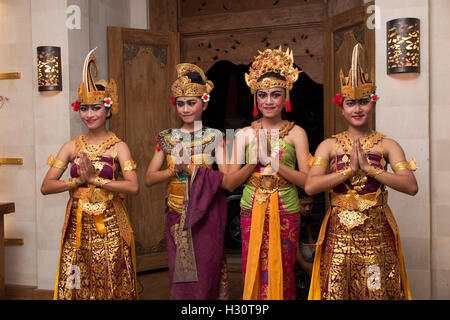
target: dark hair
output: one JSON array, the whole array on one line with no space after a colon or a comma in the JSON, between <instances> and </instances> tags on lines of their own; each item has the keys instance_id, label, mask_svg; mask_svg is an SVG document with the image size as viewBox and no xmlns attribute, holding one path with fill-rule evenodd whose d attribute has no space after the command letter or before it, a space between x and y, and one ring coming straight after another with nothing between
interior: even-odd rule
<instances>
[{"instance_id":1,"label":"dark hair","mask_svg":"<svg viewBox=\"0 0 450 320\"><path fill-rule=\"evenodd\" d=\"M199 73L194 71L195 72L189 72L185 75L194 83L200 84L203 85L207 84L203 81L203 80L200 74Z\"/></svg>"},{"instance_id":2,"label":"dark hair","mask_svg":"<svg viewBox=\"0 0 450 320\"><path fill-rule=\"evenodd\" d=\"M98 91L104 91L105 89L106 88L102 85L97 83L95 85ZM108 115L106 119L110 119L112 117L112 113L111 111L109 117Z\"/></svg>"}]
</instances>

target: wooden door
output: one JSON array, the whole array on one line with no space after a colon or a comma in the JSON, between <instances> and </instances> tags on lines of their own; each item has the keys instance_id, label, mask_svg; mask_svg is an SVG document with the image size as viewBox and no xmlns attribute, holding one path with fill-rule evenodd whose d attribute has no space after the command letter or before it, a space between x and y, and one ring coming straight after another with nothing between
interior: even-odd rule
<instances>
[{"instance_id":1,"label":"wooden door","mask_svg":"<svg viewBox=\"0 0 450 320\"><path fill-rule=\"evenodd\" d=\"M367 13L367 6L374 4L372 2L362 6L344 12L326 20L324 28L324 47L323 51L324 57L324 137L327 138L334 134L344 131L347 127L346 121L342 115L341 110L335 106L332 100L335 95L340 92L340 82L339 73L341 68L346 76L350 70L352 53L354 45L358 42L364 46L366 55L365 72L371 73L371 69L375 70L375 29L368 29L366 22L369 17ZM375 113L372 122L372 128L375 128Z\"/></svg>"},{"instance_id":2,"label":"wooden door","mask_svg":"<svg viewBox=\"0 0 450 320\"><path fill-rule=\"evenodd\" d=\"M146 170L156 148L155 137L158 132L173 126L177 126L178 118L170 103L170 87L176 76L175 66L179 61L180 50L178 33L148 31L148 30L108 27L108 44L109 76L117 81L119 96L119 113L110 119L110 128L120 138L127 143L131 151L133 158L137 164L137 172L140 190L138 196L128 196L126 201L135 237L137 261L137 272L168 267L168 262L165 241L165 206L164 201L166 190L166 184L159 185L149 188L145 186L144 181Z\"/></svg>"}]
</instances>

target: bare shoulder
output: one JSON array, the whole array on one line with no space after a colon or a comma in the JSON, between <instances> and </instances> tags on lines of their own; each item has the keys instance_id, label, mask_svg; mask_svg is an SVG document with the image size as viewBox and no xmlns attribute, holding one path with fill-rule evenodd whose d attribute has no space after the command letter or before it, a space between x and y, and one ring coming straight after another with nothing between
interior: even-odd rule
<instances>
[{"instance_id":1,"label":"bare shoulder","mask_svg":"<svg viewBox=\"0 0 450 320\"><path fill-rule=\"evenodd\" d=\"M297 136L301 136L306 137L307 135L306 131L300 126L298 125L294 125L291 130L291 133Z\"/></svg>"},{"instance_id":2,"label":"bare shoulder","mask_svg":"<svg viewBox=\"0 0 450 320\"><path fill-rule=\"evenodd\" d=\"M326 156L330 157L334 156L335 150L335 139L333 138L327 138L320 143L316 150L316 155L322 157Z\"/></svg>"},{"instance_id":3,"label":"bare shoulder","mask_svg":"<svg viewBox=\"0 0 450 320\"><path fill-rule=\"evenodd\" d=\"M130 152L129 149L128 145L123 141L121 141L115 144L116 151L120 154L121 152L125 152L129 153Z\"/></svg>"},{"instance_id":4,"label":"bare shoulder","mask_svg":"<svg viewBox=\"0 0 450 320\"><path fill-rule=\"evenodd\" d=\"M400 145L397 141L393 139L388 137L384 137L382 141L384 149L388 151L390 150L401 149L402 149Z\"/></svg>"}]
</instances>

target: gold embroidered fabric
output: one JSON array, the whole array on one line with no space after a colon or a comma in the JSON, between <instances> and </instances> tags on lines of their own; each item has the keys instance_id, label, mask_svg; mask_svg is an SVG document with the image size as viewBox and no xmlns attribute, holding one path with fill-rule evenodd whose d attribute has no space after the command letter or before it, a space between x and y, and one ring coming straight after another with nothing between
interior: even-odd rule
<instances>
[{"instance_id":1,"label":"gold embroidered fabric","mask_svg":"<svg viewBox=\"0 0 450 320\"><path fill-rule=\"evenodd\" d=\"M343 153L342 161L344 164L344 168L337 172L346 172L350 166L350 155L353 149L353 139L350 138L347 131L331 136L336 139L335 148L335 166L337 166L338 160L337 162L338 147L341 146ZM376 131L374 131L366 137L360 139L360 143L365 155L367 161L372 167L372 162L369 158L368 155L372 149L375 145L379 145L381 153L381 158L380 163L384 169L386 165L386 160L384 159L382 139L386 136ZM363 190L366 184L367 180L367 174L360 169L349 179L354 189L359 191Z\"/></svg>"},{"instance_id":2,"label":"gold embroidered fabric","mask_svg":"<svg viewBox=\"0 0 450 320\"><path fill-rule=\"evenodd\" d=\"M189 200L189 191L190 185L186 182L185 187L184 196L181 215L179 224L176 224L171 227L170 231L176 243L176 250L175 265L173 277L173 281L176 283L181 282L193 282L198 281L197 267L196 263L195 254L191 229L183 230L184 228ZM193 176L191 180L191 184L194 180L197 167L194 167Z\"/></svg>"},{"instance_id":3,"label":"gold embroidered fabric","mask_svg":"<svg viewBox=\"0 0 450 320\"><path fill-rule=\"evenodd\" d=\"M173 172L171 168L175 165L176 160L172 154L176 154L177 143L179 143L190 153L187 161L196 165L211 168L214 162L212 153L205 150L214 150L217 145L222 141L223 135L220 130L204 127L202 129L191 133L186 132L176 128L171 128L160 132L157 136L157 142L166 155L166 160L169 173ZM169 182L167 192L167 205L173 210L181 214L184 194L184 187L188 179L187 173L183 172L176 176L171 176Z\"/></svg>"},{"instance_id":4,"label":"gold embroidered fabric","mask_svg":"<svg viewBox=\"0 0 450 320\"><path fill-rule=\"evenodd\" d=\"M90 160L92 161L96 158L101 156L110 148L115 144L121 141L113 132L109 131L108 133L109 137L105 141L98 145L91 144L87 143L85 134L80 135L75 141L77 145L77 149L81 148L87 155Z\"/></svg>"},{"instance_id":5,"label":"gold embroidered fabric","mask_svg":"<svg viewBox=\"0 0 450 320\"><path fill-rule=\"evenodd\" d=\"M98 232L96 217L88 214L83 215L80 221L82 227L79 235L80 241L80 249L76 250L77 225L78 221L76 214L67 215L69 221L66 236L62 239L57 279L55 284L54 299L63 300L133 300L138 298L136 271L136 265L134 253L134 239L127 243L121 236L118 219L114 208L109 208L104 213L103 219L104 223L104 233ZM74 214L77 210L77 202L69 207Z\"/></svg>"}]
</instances>

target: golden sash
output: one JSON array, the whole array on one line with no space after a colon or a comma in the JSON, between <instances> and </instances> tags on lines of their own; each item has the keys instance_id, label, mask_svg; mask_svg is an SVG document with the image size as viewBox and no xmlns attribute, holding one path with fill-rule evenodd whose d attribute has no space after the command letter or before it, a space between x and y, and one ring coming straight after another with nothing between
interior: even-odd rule
<instances>
[{"instance_id":1,"label":"golden sash","mask_svg":"<svg viewBox=\"0 0 450 320\"><path fill-rule=\"evenodd\" d=\"M254 172L247 182L248 185L256 187L255 199L252 208L252 215L249 244L244 285L243 300L257 300L259 291L259 261L264 229L264 222L267 209L269 208L269 235L268 268L269 272L268 277L268 293L267 298L270 300L283 300L283 275L281 245L281 235L278 188L283 187L289 187L291 184L283 178L277 175L266 175Z\"/></svg>"}]
</instances>

